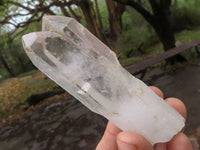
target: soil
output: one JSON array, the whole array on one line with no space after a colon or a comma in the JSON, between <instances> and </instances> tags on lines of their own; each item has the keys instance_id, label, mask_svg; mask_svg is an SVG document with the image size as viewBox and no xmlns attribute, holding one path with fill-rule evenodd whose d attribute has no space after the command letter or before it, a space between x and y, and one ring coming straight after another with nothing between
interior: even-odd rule
<instances>
[{"instance_id":1,"label":"soil","mask_svg":"<svg viewBox=\"0 0 200 150\"><path fill-rule=\"evenodd\" d=\"M22 118L13 122L9 125L5 126L0 129L0 150L14 150L18 149L23 150L76 150L82 149L83 150L95 149L96 144L100 139L102 135L107 121L102 117L92 112L85 107L74 98L67 98L69 99L52 102L51 104L41 106L41 107L32 111L27 114Z\"/></svg>"}]
</instances>

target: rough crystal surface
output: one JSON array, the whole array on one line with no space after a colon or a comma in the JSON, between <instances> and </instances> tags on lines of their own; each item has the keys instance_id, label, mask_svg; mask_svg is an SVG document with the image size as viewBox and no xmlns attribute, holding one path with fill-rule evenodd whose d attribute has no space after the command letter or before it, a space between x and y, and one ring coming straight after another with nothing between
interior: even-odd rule
<instances>
[{"instance_id":1,"label":"rough crystal surface","mask_svg":"<svg viewBox=\"0 0 200 150\"><path fill-rule=\"evenodd\" d=\"M168 141L184 127L184 118L180 115L163 100L153 92L142 82L127 72L119 63L115 55L111 50L95 37L86 29L72 18L57 16L45 16L43 19L42 32L35 32L23 36L23 45L26 52L35 66L36 66L43 72L58 84L70 93L91 110L102 115L111 121L123 130L136 132L142 135L153 144Z\"/></svg>"}]
</instances>

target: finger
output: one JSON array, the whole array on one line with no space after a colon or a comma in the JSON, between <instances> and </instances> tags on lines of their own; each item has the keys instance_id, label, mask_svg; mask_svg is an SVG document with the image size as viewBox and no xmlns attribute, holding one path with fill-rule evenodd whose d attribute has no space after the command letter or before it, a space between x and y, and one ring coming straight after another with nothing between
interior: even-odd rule
<instances>
[{"instance_id":1,"label":"finger","mask_svg":"<svg viewBox=\"0 0 200 150\"><path fill-rule=\"evenodd\" d=\"M150 87L156 94L162 98L164 98L164 95L162 91L158 88L154 86L150 86Z\"/></svg>"},{"instance_id":2,"label":"finger","mask_svg":"<svg viewBox=\"0 0 200 150\"><path fill-rule=\"evenodd\" d=\"M156 145L155 150L167 150L167 143L159 143L157 144Z\"/></svg>"},{"instance_id":3,"label":"finger","mask_svg":"<svg viewBox=\"0 0 200 150\"><path fill-rule=\"evenodd\" d=\"M187 115L186 108L183 102L180 100L176 98L169 98L165 99L166 102L178 112L186 119Z\"/></svg>"},{"instance_id":4,"label":"finger","mask_svg":"<svg viewBox=\"0 0 200 150\"><path fill-rule=\"evenodd\" d=\"M183 133L180 133L176 135L167 145L168 149L171 150L193 150L191 143L187 136Z\"/></svg>"},{"instance_id":5,"label":"finger","mask_svg":"<svg viewBox=\"0 0 200 150\"><path fill-rule=\"evenodd\" d=\"M121 132L122 131L111 122L109 121L107 125L106 129L103 136L101 140L97 146L96 150L117 150L117 146L116 139L117 134Z\"/></svg>"},{"instance_id":6,"label":"finger","mask_svg":"<svg viewBox=\"0 0 200 150\"><path fill-rule=\"evenodd\" d=\"M117 138L117 142L118 150L153 150L153 148L151 144L142 136L136 133L131 132L127 131L123 132L122 132L118 134Z\"/></svg>"}]
</instances>

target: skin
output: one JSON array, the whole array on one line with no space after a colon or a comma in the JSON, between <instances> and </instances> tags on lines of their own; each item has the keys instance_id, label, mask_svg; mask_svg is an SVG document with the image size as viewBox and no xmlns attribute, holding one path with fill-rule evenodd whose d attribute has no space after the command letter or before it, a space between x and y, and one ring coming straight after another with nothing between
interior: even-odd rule
<instances>
[{"instance_id":1,"label":"skin","mask_svg":"<svg viewBox=\"0 0 200 150\"><path fill-rule=\"evenodd\" d=\"M181 132L174 136L170 142L166 143L162 143L158 144L154 147L142 136L136 133L127 131L122 131L111 122L109 121L107 125L106 129L102 138L98 145L97 144L96 150L193 150L192 146L188 138L185 134ZM179 112L185 119L187 115L186 112L186 108L182 101L176 98L168 98L164 100L178 112ZM150 88L159 96L164 99L164 96L161 90L155 87L151 86Z\"/></svg>"}]
</instances>

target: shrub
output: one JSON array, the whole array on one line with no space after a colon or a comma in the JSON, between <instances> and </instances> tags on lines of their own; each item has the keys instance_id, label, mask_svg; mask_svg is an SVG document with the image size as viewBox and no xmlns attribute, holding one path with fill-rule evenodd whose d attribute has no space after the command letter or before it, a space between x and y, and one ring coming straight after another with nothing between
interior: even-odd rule
<instances>
[{"instance_id":1,"label":"shrub","mask_svg":"<svg viewBox=\"0 0 200 150\"><path fill-rule=\"evenodd\" d=\"M146 27L145 26L138 28L139 27L134 27L124 32L117 41L116 48L117 46L117 53L122 57L131 57L138 54L143 54L147 53L146 49L150 46L158 42L159 40L157 36L153 31L148 31L150 30Z\"/></svg>"},{"instance_id":2,"label":"shrub","mask_svg":"<svg viewBox=\"0 0 200 150\"><path fill-rule=\"evenodd\" d=\"M200 26L200 11L197 9L192 8L192 7L189 8L185 7L181 7L183 8L173 9L172 8L172 13L171 17L172 27L175 32L176 32L186 29L192 29L198 26Z\"/></svg>"}]
</instances>

